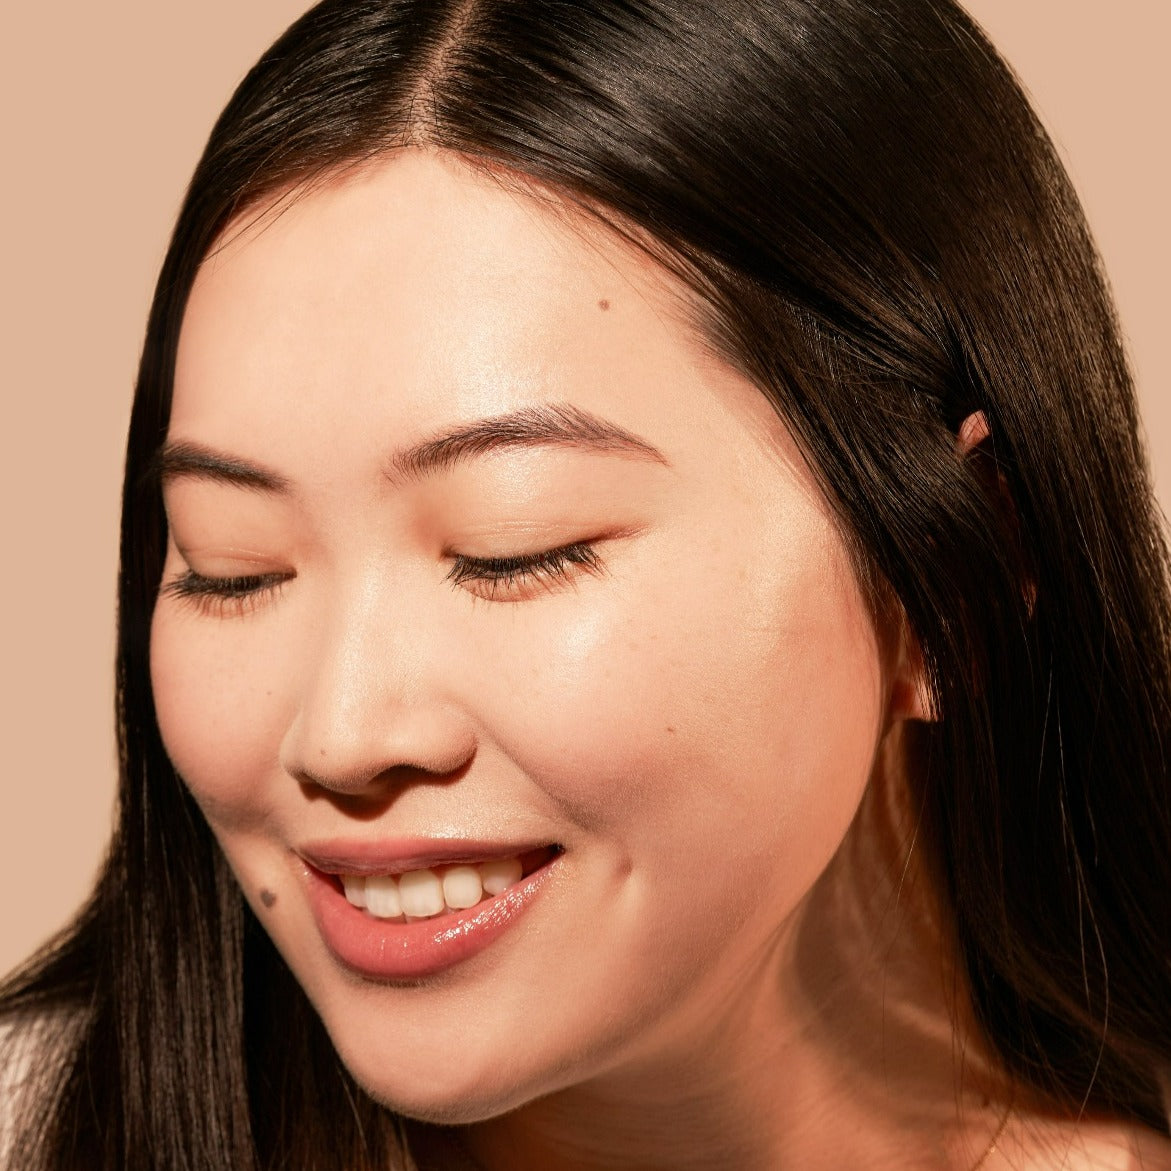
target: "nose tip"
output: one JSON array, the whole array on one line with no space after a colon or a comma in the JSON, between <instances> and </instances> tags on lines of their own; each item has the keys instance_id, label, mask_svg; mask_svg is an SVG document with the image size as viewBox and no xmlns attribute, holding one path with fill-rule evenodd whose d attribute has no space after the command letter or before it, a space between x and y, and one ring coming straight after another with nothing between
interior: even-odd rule
<instances>
[{"instance_id":1,"label":"nose tip","mask_svg":"<svg viewBox=\"0 0 1171 1171\"><path fill-rule=\"evenodd\" d=\"M280 744L280 762L286 774L307 786L341 795L382 798L395 785L425 777L452 778L470 761L478 746L474 724L466 708L441 614L436 613L430 593L416 593L407 579L392 574L377 560L350 577L333 578L316 598L315 621L302 634L288 660L289 721Z\"/></svg>"},{"instance_id":2,"label":"nose tip","mask_svg":"<svg viewBox=\"0 0 1171 1171\"><path fill-rule=\"evenodd\" d=\"M470 761L476 750L476 738L468 721L457 710L441 705L428 705L384 714L373 728L367 719L330 730L303 720L294 725L283 746L281 762L285 772L304 785L346 796L381 795L388 789L423 776L444 779L456 777Z\"/></svg>"}]
</instances>

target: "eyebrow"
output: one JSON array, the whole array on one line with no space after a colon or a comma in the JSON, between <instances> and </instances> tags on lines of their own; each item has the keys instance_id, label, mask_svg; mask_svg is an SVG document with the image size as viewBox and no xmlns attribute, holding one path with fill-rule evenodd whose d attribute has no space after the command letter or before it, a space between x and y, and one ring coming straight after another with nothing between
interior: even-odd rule
<instances>
[{"instance_id":1,"label":"eyebrow","mask_svg":"<svg viewBox=\"0 0 1171 1171\"><path fill-rule=\"evenodd\" d=\"M292 491L289 481L276 472L245 460L223 454L197 443L183 441L165 443L157 452L147 470L147 475L162 483L181 478L195 478L215 481L262 492L285 495Z\"/></svg>"},{"instance_id":2,"label":"eyebrow","mask_svg":"<svg viewBox=\"0 0 1171 1171\"><path fill-rule=\"evenodd\" d=\"M394 482L416 481L484 454L511 447L561 446L629 457L670 466L669 460L654 445L616 424L570 404L541 404L461 425L398 451L389 460L387 476ZM205 479L267 493L286 495L293 489L289 480L273 470L190 441L164 442L146 472L162 483L181 478Z\"/></svg>"},{"instance_id":3,"label":"eyebrow","mask_svg":"<svg viewBox=\"0 0 1171 1171\"><path fill-rule=\"evenodd\" d=\"M394 455L390 461L389 474L393 480L417 480L472 458L509 447L560 446L631 457L670 466L666 457L648 441L605 419L570 404L540 404L463 425L416 444Z\"/></svg>"}]
</instances>

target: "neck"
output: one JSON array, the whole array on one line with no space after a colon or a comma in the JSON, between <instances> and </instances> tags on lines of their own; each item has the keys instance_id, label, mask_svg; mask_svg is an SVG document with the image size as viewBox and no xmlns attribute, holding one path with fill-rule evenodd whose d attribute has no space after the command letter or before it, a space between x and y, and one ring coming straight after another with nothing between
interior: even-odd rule
<instances>
[{"instance_id":1,"label":"neck","mask_svg":"<svg viewBox=\"0 0 1171 1171\"><path fill-rule=\"evenodd\" d=\"M1004 1116L1005 1104L993 1066L984 1056L969 1015L964 984L919 852L894 761L902 757L897 744L887 744L859 813L833 862L794 914L779 927L771 948L738 974L731 990L689 1002L623 1067L452 1135L485 1171L582 1171L601 1168L744 1169L870 1167L971 1167L977 1164ZM426 1142L450 1141L432 1131Z\"/></svg>"}]
</instances>

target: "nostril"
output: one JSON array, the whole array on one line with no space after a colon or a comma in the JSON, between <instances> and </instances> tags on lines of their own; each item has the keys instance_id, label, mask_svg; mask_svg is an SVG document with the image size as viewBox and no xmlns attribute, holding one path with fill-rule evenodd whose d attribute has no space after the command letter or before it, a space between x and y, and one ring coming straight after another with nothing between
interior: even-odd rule
<instances>
[{"instance_id":1,"label":"nostril","mask_svg":"<svg viewBox=\"0 0 1171 1171\"><path fill-rule=\"evenodd\" d=\"M472 722L458 709L443 705L401 705L380 707L349 724L321 719L315 726L308 718L298 719L282 746L281 762L286 772L306 788L346 797L381 800L400 788L421 783L444 783L461 778L475 756L477 741Z\"/></svg>"}]
</instances>

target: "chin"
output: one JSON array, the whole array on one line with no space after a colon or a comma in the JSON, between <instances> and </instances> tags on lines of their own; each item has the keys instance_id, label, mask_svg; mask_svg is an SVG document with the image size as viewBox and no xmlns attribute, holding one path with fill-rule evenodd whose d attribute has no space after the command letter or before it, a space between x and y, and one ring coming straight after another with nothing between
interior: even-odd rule
<instances>
[{"instance_id":1,"label":"chin","mask_svg":"<svg viewBox=\"0 0 1171 1171\"><path fill-rule=\"evenodd\" d=\"M436 1036L430 1040L411 1038L408 1032L397 1045L393 1030L353 1029L322 1018L343 1066L374 1101L399 1115L422 1122L439 1125L458 1125L479 1122L511 1111L557 1087L557 1077L542 1077L537 1069L521 1067L512 1046L477 1044L475 1038L456 1035Z\"/></svg>"},{"instance_id":2,"label":"chin","mask_svg":"<svg viewBox=\"0 0 1171 1171\"><path fill-rule=\"evenodd\" d=\"M359 1085L372 1099L395 1114L420 1122L440 1126L453 1126L473 1124L508 1113L541 1096L542 1091L524 1086L512 1076L505 1076L506 1063L501 1063L490 1072L467 1066L458 1055L445 1064L448 1068L403 1068L388 1077L387 1061L350 1061L342 1054L343 1063Z\"/></svg>"}]
</instances>

